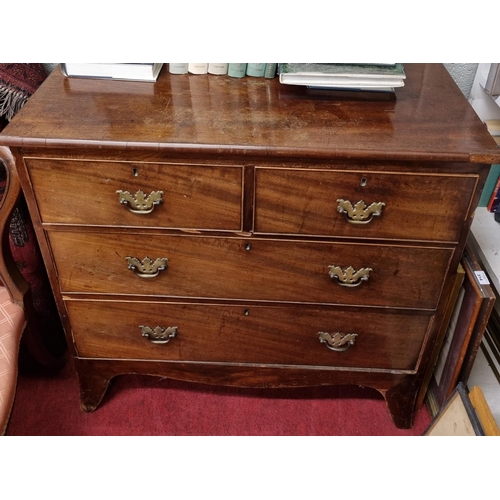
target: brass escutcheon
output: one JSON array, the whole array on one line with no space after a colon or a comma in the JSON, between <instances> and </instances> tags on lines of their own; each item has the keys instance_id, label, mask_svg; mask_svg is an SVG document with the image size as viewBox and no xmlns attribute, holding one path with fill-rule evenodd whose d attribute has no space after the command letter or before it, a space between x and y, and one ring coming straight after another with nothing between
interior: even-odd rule
<instances>
[{"instance_id":1,"label":"brass escutcheon","mask_svg":"<svg viewBox=\"0 0 500 500\"><path fill-rule=\"evenodd\" d=\"M137 191L135 195L133 195L128 191L119 190L115 192L119 195L119 202L127 207L129 211L135 214L140 214L142 215L151 213L157 205L163 203L163 191L153 191L148 196L141 190Z\"/></svg>"},{"instance_id":2,"label":"brass escutcheon","mask_svg":"<svg viewBox=\"0 0 500 500\"><path fill-rule=\"evenodd\" d=\"M329 274L330 278L336 281L340 286L351 287L356 287L360 285L363 281L368 281L370 272L374 270L371 268L363 268L356 270L351 266L344 269L338 266L334 265L329 265Z\"/></svg>"},{"instance_id":3,"label":"brass escutcheon","mask_svg":"<svg viewBox=\"0 0 500 500\"><path fill-rule=\"evenodd\" d=\"M178 326L173 326L165 328L158 326L154 328L154 329L148 326L140 325L141 335L149 340L152 344L164 344L168 343L172 339L177 336L178 330Z\"/></svg>"},{"instance_id":4,"label":"brass escutcheon","mask_svg":"<svg viewBox=\"0 0 500 500\"><path fill-rule=\"evenodd\" d=\"M337 332L332 335L326 332L318 332L320 344L321 343L325 344L328 349L338 352L344 352L348 350L355 342L355 340L358 335L353 333L348 334L344 334Z\"/></svg>"},{"instance_id":5,"label":"brass escutcheon","mask_svg":"<svg viewBox=\"0 0 500 500\"><path fill-rule=\"evenodd\" d=\"M354 224L368 224L372 220L374 216L380 216L385 203L381 202L375 202L368 206L366 204L362 199L353 206L349 200L337 199L338 204L337 211L344 214L348 222Z\"/></svg>"},{"instance_id":6,"label":"brass escutcheon","mask_svg":"<svg viewBox=\"0 0 500 500\"><path fill-rule=\"evenodd\" d=\"M125 257L128 264L128 268L134 271L137 276L143 278L152 278L158 276L161 271L165 270L168 266L168 258L158 258L154 261L148 257L145 257L142 261L135 257Z\"/></svg>"}]
</instances>

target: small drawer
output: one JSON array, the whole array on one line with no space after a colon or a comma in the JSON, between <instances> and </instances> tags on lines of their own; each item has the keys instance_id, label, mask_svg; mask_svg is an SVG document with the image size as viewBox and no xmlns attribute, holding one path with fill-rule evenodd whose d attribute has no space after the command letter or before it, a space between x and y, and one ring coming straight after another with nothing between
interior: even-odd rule
<instances>
[{"instance_id":1,"label":"small drawer","mask_svg":"<svg viewBox=\"0 0 500 500\"><path fill-rule=\"evenodd\" d=\"M254 228L256 233L277 234L292 234L380 239L392 239L447 242L454 243L458 241L462 227L477 181L477 176L469 175L411 174L400 172L363 172L323 170L257 168L255 176L256 182L255 215Z\"/></svg>"},{"instance_id":2,"label":"small drawer","mask_svg":"<svg viewBox=\"0 0 500 500\"><path fill-rule=\"evenodd\" d=\"M239 231L242 226L242 167L180 164L62 160L27 158L26 162L43 223L136 227L150 227Z\"/></svg>"},{"instance_id":3,"label":"small drawer","mask_svg":"<svg viewBox=\"0 0 500 500\"><path fill-rule=\"evenodd\" d=\"M78 292L240 300L275 301L432 309L436 308L453 249L386 245L316 242L302 242L279 240L136 234L112 234L65 231L48 231L62 293Z\"/></svg>"},{"instance_id":4,"label":"small drawer","mask_svg":"<svg viewBox=\"0 0 500 500\"><path fill-rule=\"evenodd\" d=\"M65 302L71 323L78 356L88 358L136 359L226 363L301 365L384 370L415 370L424 339L432 317L424 314L370 310L359 311L339 308L321 309L304 307L236 306L197 304L168 304L156 302L111 302L70 300Z\"/></svg>"}]
</instances>

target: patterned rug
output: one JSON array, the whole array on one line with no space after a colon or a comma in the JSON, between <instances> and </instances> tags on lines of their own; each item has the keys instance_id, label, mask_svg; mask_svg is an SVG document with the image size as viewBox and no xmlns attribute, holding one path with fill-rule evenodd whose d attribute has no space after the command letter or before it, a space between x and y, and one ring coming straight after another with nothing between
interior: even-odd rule
<instances>
[{"instance_id":1,"label":"patterned rug","mask_svg":"<svg viewBox=\"0 0 500 500\"><path fill-rule=\"evenodd\" d=\"M38 63L0 63L0 116L9 122L13 117L24 105L30 97L47 77L46 71L42 64Z\"/></svg>"}]
</instances>

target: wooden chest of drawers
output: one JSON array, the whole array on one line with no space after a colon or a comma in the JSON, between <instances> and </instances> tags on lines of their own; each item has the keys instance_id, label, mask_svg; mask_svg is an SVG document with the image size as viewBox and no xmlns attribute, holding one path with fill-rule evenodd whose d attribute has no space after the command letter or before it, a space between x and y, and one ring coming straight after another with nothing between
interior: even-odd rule
<instances>
[{"instance_id":1,"label":"wooden chest of drawers","mask_svg":"<svg viewBox=\"0 0 500 500\"><path fill-rule=\"evenodd\" d=\"M5 164L20 176L80 380L82 407L89 412L98 406L112 377L128 373L141 373L201 382L249 387L290 387L356 383L382 392L397 427L411 427L415 406L425 390L437 337L453 278L490 163L500 161L498 148L441 65L406 65L407 86L398 90L396 101L354 101L309 94L302 88L281 86L277 81L252 78L238 80L210 75L169 75L164 71L156 84L65 79L56 69L0 137L1 155Z\"/></svg>"}]
</instances>

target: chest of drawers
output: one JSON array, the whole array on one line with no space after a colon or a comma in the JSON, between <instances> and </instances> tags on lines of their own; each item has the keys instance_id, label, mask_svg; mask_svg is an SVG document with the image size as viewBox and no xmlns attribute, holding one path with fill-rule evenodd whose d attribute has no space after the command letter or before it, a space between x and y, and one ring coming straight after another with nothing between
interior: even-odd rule
<instances>
[{"instance_id":1,"label":"chest of drawers","mask_svg":"<svg viewBox=\"0 0 500 500\"><path fill-rule=\"evenodd\" d=\"M408 82L393 101L338 100L259 78L238 80L210 75L168 75L165 70L155 83L66 79L56 69L0 137L3 162L20 176L80 381L82 408L90 412L98 406L112 377L122 374L139 373L206 383L253 387L290 387L344 384L371 386L383 394L394 422L399 427L411 426L417 399L422 396L447 299L489 165L500 160L498 148L441 65L405 65Z\"/></svg>"}]
</instances>

